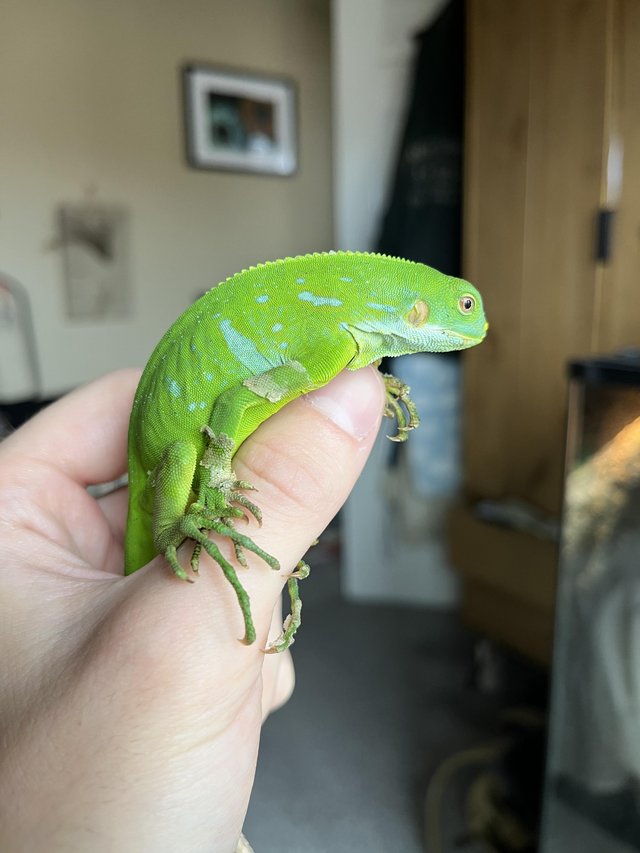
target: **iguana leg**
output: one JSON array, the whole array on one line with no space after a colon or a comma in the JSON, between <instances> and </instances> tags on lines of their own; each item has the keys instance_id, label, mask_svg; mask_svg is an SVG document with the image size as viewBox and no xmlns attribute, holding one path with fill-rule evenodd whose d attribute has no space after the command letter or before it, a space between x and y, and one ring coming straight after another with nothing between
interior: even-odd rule
<instances>
[{"instance_id":1,"label":"iguana leg","mask_svg":"<svg viewBox=\"0 0 640 853\"><path fill-rule=\"evenodd\" d=\"M251 433L255 427L281 407L286 402L313 388L311 379L305 368L297 362L291 360L259 375L248 377L240 385L226 389L215 402L208 423L201 428L207 444L198 466L208 471L206 475L199 471L196 478L198 483L197 500L215 518L233 519L246 516L241 507L260 523L262 516L259 507L242 493L253 488L252 484L237 479L232 468L232 458L245 437Z\"/></svg>"},{"instance_id":2,"label":"iguana leg","mask_svg":"<svg viewBox=\"0 0 640 853\"><path fill-rule=\"evenodd\" d=\"M291 605L291 611L284 621L281 634L265 648L265 653L279 653L287 649L293 644L295 634L301 623L302 602L299 595L298 580L308 577L311 569L304 561L300 561L295 570L288 578L288 589Z\"/></svg>"},{"instance_id":3,"label":"iguana leg","mask_svg":"<svg viewBox=\"0 0 640 853\"><path fill-rule=\"evenodd\" d=\"M261 524L262 515L258 506L246 497L244 491L254 489L251 484L237 479L232 469L232 460L238 446L231 436L242 436L246 431L244 424L249 413L252 420L260 422L266 418L255 415L270 415L285 402L311 389L311 380L305 368L297 362L288 362L257 376L248 377L240 387L228 389L216 401L208 424L201 427L207 444L198 466L208 473L198 472L198 498L188 511L198 518L198 525L228 537L233 543L236 558L241 565L247 565L243 550L254 552L276 571L280 568L278 561L256 546L250 538L233 527L233 520L246 516L244 510ZM281 637L270 647L269 651L283 651L289 646L300 623L301 604L297 581L308 574L308 567L301 563L288 580L292 604L292 612L286 621ZM198 552L194 549L192 567L197 572ZM246 625L248 615L243 608Z\"/></svg>"},{"instance_id":4,"label":"iguana leg","mask_svg":"<svg viewBox=\"0 0 640 853\"><path fill-rule=\"evenodd\" d=\"M395 436L389 436L391 441L402 442L408 438L408 432L418 427L420 422L419 416L415 405L409 396L410 387L395 377L389 374L383 374L387 398L384 416L397 419L398 431Z\"/></svg>"},{"instance_id":5,"label":"iguana leg","mask_svg":"<svg viewBox=\"0 0 640 853\"><path fill-rule=\"evenodd\" d=\"M231 539L236 558L241 565L246 566L245 550L256 554L275 570L281 568L278 560L256 545L251 538L235 529L234 520L252 515L260 524L262 516L260 509L242 493L253 488L251 484L237 479L232 468L232 459L239 444L231 436L243 436L250 433L243 421L248 413L258 407L264 410L257 419L258 424L286 401L311 389L310 377L301 364L289 362L259 376L250 377L241 386L227 390L215 402L209 424L202 427L206 445L198 463L198 448L185 441L177 441L168 446L150 481L154 496L153 519L154 544L159 553L163 553L175 574L185 580L191 580L177 559L177 549L187 537L195 542L190 565L197 574L202 548L216 561L236 593L245 623L245 643L253 643L255 636L249 598L233 566L222 554L215 542L209 539L208 532L214 532ZM270 647L270 651L282 651L289 646L300 623L301 602L296 581L308 574L308 568L300 563L288 580L293 613L287 618L281 637Z\"/></svg>"},{"instance_id":6,"label":"iguana leg","mask_svg":"<svg viewBox=\"0 0 640 853\"><path fill-rule=\"evenodd\" d=\"M191 566L197 572L199 555L203 547L218 564L235 592L243 615L245 626L245 643L252 643L255 639L255 630L251 614L249 597L241 583L233 566L222 554L215 542L208 537L207 531L212 530L228 536L231 529L220 520L201 514L201 507L193 501L192 485L196 468L197 449L187 442L174 442L166 448L161 461L153 473L150 481L154 491L153 518L154 544L158 552L163 554L175 575L183 580L192 581L177 559L177 549L185 539L191 538L195 543ZM233 531L244 547L256 553L275 568L278 562L243 535Z\"/></svg>"},{"instance_id":7,"label":"iguana leg","mask_svg":"<svg viewBox=\"0 0 640 853\"><path fill-rule=\"evenodd\" d=\"M237 489L251 487L240 480L223 478L212 487L210 480L202 495L207 504L205 509L200 502L189 509L191 513L196 505L205 512L196 522L232 540L237 561L243 566L247 565L243 549L256 553L272 568L276 570L280 568L278 561L258 547L249 537L233 528L226 520L236 514L228 512L232 502L237 502L246 507L257 520L261 523L261 513L258 507L248 500L238 500L245 496L238 494ZM302 604L298 589L298 580L308 576L309 568L302 561L288 579L288 589L291 602L291 613L285 620L281 635L264 650L269 653L283 652L294 642L294 636L301 623ZM229 468L231 464L232 444L225 434L217 438L207 426L204 430L208 439L208 445L200 465L213 471L218 471L221 467L226 470L226 465L221 465L227 455ZM245 621L245 642L252 643L255 637L248 599L243 599L244 590L232 566L223 564L218 557L212 554L220 565L236 592ZM190 537L196 540L191 563L194 572L198 570L199 548L203 547L210 553L206 537L201 541L191 532ZM212 500L207 500L206 495L213 489ZM218 518L212 518L210 513L218 514ZM181 531L187 533L183 522Z\"/></svg>"}]
</instances>

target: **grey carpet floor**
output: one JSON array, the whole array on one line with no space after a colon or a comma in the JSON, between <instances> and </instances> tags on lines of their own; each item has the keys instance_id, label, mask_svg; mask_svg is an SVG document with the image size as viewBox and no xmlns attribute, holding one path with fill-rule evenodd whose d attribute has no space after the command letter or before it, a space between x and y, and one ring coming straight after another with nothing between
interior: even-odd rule
<instances>
[{"instance_id":1,"label":"grey carpet floor","mask_svg":"<svg viewBox=\"0 0 640 853\"><path fill-rule=\"evenodd\" d=\"M470 687L473 642L454 614L402 607L346 603L339 595L337 560L316 559L312 552L314 569L304 588L304 622L293 650L297 677L295 693L287 705L271 716L264 726L255 785L244 831L258 853L338 853L422 853L424 849L424 794L429 777L442 760L458 750L487 741L497 732L496 702Z\"/></svg>"}]
</instances>

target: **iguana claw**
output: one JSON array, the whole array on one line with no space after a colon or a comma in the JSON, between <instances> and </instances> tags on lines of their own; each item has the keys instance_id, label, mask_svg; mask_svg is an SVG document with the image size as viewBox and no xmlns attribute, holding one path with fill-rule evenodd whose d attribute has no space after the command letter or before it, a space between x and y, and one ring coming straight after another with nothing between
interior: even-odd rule
<instances>
[{"instance_id":1,"label":"iguana claw","mask_svg":"<svg viewBox=\"0 0 640 853\"><path fill-rule=\"evenodd\" d=\"M408 438L408 432L418 427L420 422L419 416L415 405L409 396L410 387L397 378L389 374L383 374L386 392L386 403L384 413L385 417L395 418L397 422L397 433L393 436L388 436L391 441L402 442Z\"/></svg>"},{"instance_id":2,"label":"iguana claw","mask_svg":"<svg viewBox=\"0 0 640 853\"><path fill-rule=\"evenodd\" d=\"M289 577L287 583L291 606L291 611L284 621L282 631L279 636L270 642L263 651L268 654L283 652L293 644L295 635L301 623L302 602L298 591L298 580L308 577L310 570L309 566L304 561L300 561Z\"/></svg>"}]
</instances>

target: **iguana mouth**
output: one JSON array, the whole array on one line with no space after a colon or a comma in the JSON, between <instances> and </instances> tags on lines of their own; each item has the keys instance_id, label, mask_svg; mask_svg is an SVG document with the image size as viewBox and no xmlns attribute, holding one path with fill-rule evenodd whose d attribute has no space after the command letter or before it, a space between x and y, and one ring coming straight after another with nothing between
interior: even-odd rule
<instances>
[{"instance_id":1,"label":"iguana mouth","mask_svg":"<svg viewBox=\"0 0 640 853\"><path fill-rule=\"evenodd\" d=\"M462 343L467 347L475 345L483 341L486 335L488 324L486 324L482 334L480 335L467 335L447 330L443 330L447 339L453 343Z\"/></svg>"}]
</instances>

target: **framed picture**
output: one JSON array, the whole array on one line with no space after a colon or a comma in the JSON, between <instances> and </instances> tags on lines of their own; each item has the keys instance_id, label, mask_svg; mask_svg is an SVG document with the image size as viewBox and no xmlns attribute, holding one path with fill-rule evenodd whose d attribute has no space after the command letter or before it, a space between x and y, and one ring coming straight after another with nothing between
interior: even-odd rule
<instances>
[{"instance_id":1,"label":"framed picture","mask_svg":"<svg viewBox=\"0 0 640 853\"><path fill-rule=\"evenodd\" d=\"M251 74L207 65L194 64L183 67L183 94L187 160L192 167L203 169L221 169L290 176L297 168L296 123L296 95L294 83L286 79Z\"/></svg>"}]
</instances>

